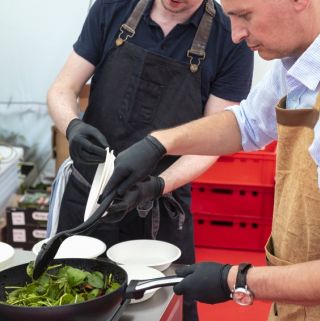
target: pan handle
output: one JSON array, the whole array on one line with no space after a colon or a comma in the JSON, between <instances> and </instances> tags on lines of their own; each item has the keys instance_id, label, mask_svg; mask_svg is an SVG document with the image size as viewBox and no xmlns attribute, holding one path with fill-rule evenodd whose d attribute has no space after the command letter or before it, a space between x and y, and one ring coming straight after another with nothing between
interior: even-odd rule
<instances>
[{"instance_id":1,"label":"pan handle","mask_svg":"<svg viewBox=\"0 0 320 321\"><path fill-rule=\"evenodd\" d=\"M143 297L144 293L146 290L156 288L168 286L172 286L177 284L183 280L183 278L175 275L171 275L173 276L169 276L157 278L142 280L131 280L129 284L126 289L125 296L126 298L133 299L139 299Z\"/></svg>"}]
</instances>

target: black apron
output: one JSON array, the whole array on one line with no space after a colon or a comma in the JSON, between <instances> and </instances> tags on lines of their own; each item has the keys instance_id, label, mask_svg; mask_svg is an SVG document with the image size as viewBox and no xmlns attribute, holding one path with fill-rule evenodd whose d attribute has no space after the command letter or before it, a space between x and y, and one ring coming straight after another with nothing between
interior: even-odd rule
<instances>
[{"instance_id":1,"label":"black apron","mask_svg":"<svg viewBox=\"0 0 320 321\"><path fill-rule=\"evenodd\" d=\"M204 106L201 99L201 60L205 58L205 50L215 12L212 0L207 2L205 11L196 34L191 49L185 53L190 59L190 64L185 64L150 52L127 41L134 33L149 0L140 0L127 22L122 25L119 36L114 47L97 67L92 81L88 108L84 114L83 121L99 129L105 136L112 150L117 154L142 138L152 131L175 126L194 120L203 116ZM195 263L192 215L190 211L190 185L188 184L153 202L149 208L141 208L128 213L121 222L109 224L106 217L101 219L101 224L95 227L92 235L104 241L108 247L119 242L139 238L155 238L175 244L182 250L182 256L178 262L188 264ZM84 210L95 171L97 166L86 166L74 162L75 169L70 177L63 197L59 219L58 231L74 227L83 221ZM153 175L158 175L178 159L176 157L168 156L163 158Z\"/></svg>"}]
</instances>

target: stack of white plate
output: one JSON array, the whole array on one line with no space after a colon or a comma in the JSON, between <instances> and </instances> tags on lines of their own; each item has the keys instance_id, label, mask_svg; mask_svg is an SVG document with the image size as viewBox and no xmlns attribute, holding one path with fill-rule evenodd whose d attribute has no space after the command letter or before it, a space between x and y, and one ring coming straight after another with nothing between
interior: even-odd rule
<instances>
[{"instance_id":1,"label":"stack of white plate","mask_svg":"<svg viewBox=\"0 0 320 321\"><path fill-rule=\"evenodd\" d=\"M23 154L23 150L20 148L8 146L0 145L0 214L4 212L6 206L9 199L16 191L19 185L19 171L18 163L21 158Z\"/></svg>"},{"instance_id":2,"label":"stack of white plate","mask_svg":"<svg viewBox=\"0 0 320 321\"><path fill-rule=\"evenodd\" d=\"M10 264L14 256L14 251L13 247L8 244L4 243L5 242L0 242L0 271L6 269Z\"/></svg>"},{"instance_id":3,"label":"stack of white plate","mask_svg":"<svg viewBox=\"0 0 320 321\"><path fill-rule=\"evenodd\" d=\"M137 240L132 240L119 243L114 245L108 249L106 253L108 258L126 270L129 281L133 279L137 280L154 279L165 275L161 271L165 270L170 266L172 262L176 261L181 255L180 249L176 246L167 242L157 240L143 239L139 239ZM136 300L131 300L131 303L136 303L144 301L152 297L153 295L159 288L147 290L142 299Z\"/></svg>"}]
</instances>

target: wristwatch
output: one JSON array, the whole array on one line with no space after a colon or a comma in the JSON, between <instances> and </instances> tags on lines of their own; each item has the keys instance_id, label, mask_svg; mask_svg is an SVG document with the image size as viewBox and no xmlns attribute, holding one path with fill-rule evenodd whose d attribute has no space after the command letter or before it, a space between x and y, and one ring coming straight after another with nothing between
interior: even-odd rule
<instances>
[{"instance_id":1,"label":"wristwatch","mask_svg":"<svg viewBox=\"0 0 320 321\"><path fill-rule=\"evenodd\" d=\"M231 291L230 297L238 304L242 306L247 306L252 304L253 303L254 295L252 291L248 288L247 283L247 274L248 270L252 267L252 264L248 263L241 263L239 266L235 284L234 287Z\"/></svg>"}]
</instances>

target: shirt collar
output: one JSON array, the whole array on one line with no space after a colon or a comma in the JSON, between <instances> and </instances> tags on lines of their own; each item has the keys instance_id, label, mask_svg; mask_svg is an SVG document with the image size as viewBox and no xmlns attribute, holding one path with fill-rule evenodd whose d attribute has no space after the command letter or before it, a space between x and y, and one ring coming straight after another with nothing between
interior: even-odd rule
<instances>
[{"instance_id":1,"label":"shirt collar","mask_svg":"<svg viewBox=\"0 0 320 321\"><path fill-rule=\"evenodd\" d=\"M202 17L205 10L205 6L206 0L204 0L201 5L197 10L190 18L189 20L184 23L185 25L190 24L197 28L199 25ZM150 16L152 7L154 2L154 0L150 0L143 14L143 18L150 22L151 20Z\"/></svg>"},{"instance_id":2,"label":"shirt collar","mask_svg":"<svg viewBox=\"0 0 320 321\"><path fill-rule=\"evenodd\" d=\"M290 79L290 78L301 83L309 89L315 91L320 81L320 35L318 35L311 45L310 45L302 55L297 58L288 57L281 59L282 63L284 67L287 71L287 78Z\"/></svg>"}]
</instances>

